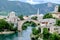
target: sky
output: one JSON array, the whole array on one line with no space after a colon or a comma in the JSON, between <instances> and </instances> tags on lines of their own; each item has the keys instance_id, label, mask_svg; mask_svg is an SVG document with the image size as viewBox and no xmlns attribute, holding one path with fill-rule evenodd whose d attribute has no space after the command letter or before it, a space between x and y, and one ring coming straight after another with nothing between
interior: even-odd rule
<instances>
[{"instance_id":1,"label":"sky","mask_svg":"<svg viewBox=\"0 0 60 40\"><path fill-rule=\"evenodd\" d=\"M49 2L56 3L60 4L60 0L9 0L12 1L19 1L26 2L32 4L36 4L45 3Z\"/></svg>"}]
</instances>

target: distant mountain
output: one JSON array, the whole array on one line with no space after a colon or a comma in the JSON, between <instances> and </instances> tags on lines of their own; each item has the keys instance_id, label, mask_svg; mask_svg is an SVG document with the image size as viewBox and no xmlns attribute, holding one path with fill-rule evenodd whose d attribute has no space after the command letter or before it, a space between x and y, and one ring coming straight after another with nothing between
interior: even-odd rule
<instances>
[{"instance_id":1,"label":"distant mountain","mask_svg":"<svg viewBox=\"0 0 60 40\"><path fill-rule=\"evenodd\" d=\"M12 11L16 12L16 15L30 15L38 13L37 12L38 7L40 9L40 13L45 14L46 12L50 12L54 10L54 7L58 4L50 3L46 3L33 5L26 3L18 1L10 1L4 0L6 1L0 0L0 15L6 15L10 12Z\"/></svg>"},{"instance_id":2,"label":"distant mountain","mask_svg":"<svg viewBox=\"0 0 60 40\"><path fill-rule=\"evenodd\" d=\"M47 2L49 3L46 3L34 5L35 8L39 8L40 9L40 13L45 14L46 13L53 12L56 5L60 5L58 4L53 3Z\"/></svg>"}]
</instances>

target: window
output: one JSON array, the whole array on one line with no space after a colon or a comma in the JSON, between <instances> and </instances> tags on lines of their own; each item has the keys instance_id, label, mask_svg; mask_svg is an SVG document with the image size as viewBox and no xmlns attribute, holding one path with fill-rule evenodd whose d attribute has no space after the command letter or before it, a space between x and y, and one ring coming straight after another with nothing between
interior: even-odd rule
<instances>
[{"instance_id":1,"label":"window","mask_svg":"<svg viewBox=\"0 0 60 40\"><path fill-rule=\"evenodd\" d=\"M45 24L45 22L42 22L42 24Z\"/></svg>"},{"instance_id":2,"label":"window","mask_svg":"<svg viewBox=\"0 0 60 40\"><path fill-rule=\"evenodd\" d=\"M48 24L48 22L42 22L42 24Z\"/></svg>"},{"instance_id":3,"label":"window","mask_svg":"<svg viewBox=\"0 0 60 40\"><path fill-rule=\"evenodd\" d=\"M51 22L50 24L52 24Z\"/></svg>"},{"instance_id":4,"label":"window","mask_svg":"<svg viewBox=\"0 0 60 40\"><path fill-rule=\"evenodd\" d=\"M54 28L54 30L58 30L58 28Z\"/></svg>"}]
</instances>

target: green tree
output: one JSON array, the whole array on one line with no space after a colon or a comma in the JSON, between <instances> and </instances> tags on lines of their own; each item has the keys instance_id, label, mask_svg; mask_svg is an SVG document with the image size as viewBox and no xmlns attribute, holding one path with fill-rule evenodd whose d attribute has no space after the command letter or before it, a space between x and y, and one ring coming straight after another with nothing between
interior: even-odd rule
<instances>
[{"instance_id":1,"label":"green tree","mask_svg":"<svg viewBox=\"0 0 60 40\"><path fill-rule=\"evenodd\" d=\"M58 11L59 13L60 11L60 6L59 4Z\"/></svg>"},{"instance_id":2,"label":"green tree","mask_svg":"<svg viewBox=\"0 0 60 40\"><path fill-rule=\"evenodd\" d=\"M27 26L30 26L30 22L28 21L27 21L23 23L22 28L23 30L27 29Z\"/></svg>"},{"instance_id":3,"label":"green tree","mask_svg":"<svg viewBox=\"0 0 60 40\"><path fill-rule=\"evenodd\" d=\"M59 26L60 26L60 20L56 20L56 25Z\"/></svg>"},{"instance_id":4,"label":"green tree","mask_svg":"<svg viewBox=\"0 0 60 40\"><path fill-rule=\"evenodd\" d=\"M38 25L32 21L30 21L31 26L36 27Z\"/></svg>"},{"instance_id":5,"label":"green tree","mask_svg":"<svg viewBox=\"0 0 60 40\"><path fill-rule=\"evenodd\" d=\"M44 19L49 18L53 18L53 17L51 13L48 13L44 15L43 18Z\"/></svg>"},{"instance_id":6,"label":"green tree","mask_svg":"<svg viewBox=\"0 0 60 40\"><path fill-rule=\"evenodd\" d=\"M9 28L9 24L3 19L0 19L0 29L8 29Z\"/></svg>"},{"instance_id":7,"label":"green tree","mask_svg":"<svg viewBox=\"0 0 60 40\"><path fill-rule=\"evenodd\" d=\"M39 30L35 28L32 29L32 34L37 35L40 33L40 30Z\"/></svg>"},{"instance_id":8,"label":"green tree","mask_svg":"<svg viewBox=\"0 0 60 40\"><path fill-rule=\"evenodd\" d=\"M24 20L23 15L17 16L20 18L20 20Z\"/></svg>"},{"instance_id":9,"label":"green tree","mask_svg":"<svg viewBox=\"0 0 60 40\"><path fill-rule=\"evenodd\" d=\"M37 20L37 16L35 16L30 19Z\"/></svg>"},{"instance_id":10,"label":"green tree","mask_svg":"<svg viewBox=\"0 0 60 40\"><path fill-rule=\"evenodd\" d=\"M48 28L43 28L43 39L45 40L46 39L47 40L48 39L50 34L49 35L49 31Z\"/></svg>"},{"instance_id":11,"label":"green tree","mask_svg":"<svg viewBox=\"0 0 60 40\"><path fill-rule=\"evenodd\" d=\"M51 34L49 39L52 40L54 40L54 36L55 35Z\"/></svg>"},{"instance_id":12,"label":"green tree","mask_svg":"<svg viewBox=\"0 0 60 40\"><path fill-rule=\"evenodd\" d=\"M60 40L60 36L56 33L54 33L50 35L50 40Z\"/></svg>"},{"instance_id":13,"label":"green tree","mask_svg":"<svg viewBox=\"0 0 60 40\"><path fill-rule=\"evenodd\" d=\"M26 30L27 29L27 25L25 24L22 25L22 30Z\"/></svg>"},{"instance_id":14,"label":"green tree","mask_svg":"<svg viewBox=\"0 0 60 40\"><path fill-rule=\"evenodd\" d=\"M28 26L31 26L36 27L38 25L32 21L27 21L23 23L22 28L23 30L27 29Z\"/></svg>"},{"instance_id":15,"label":"green tree","mask_svg":"<svg viewBox=\"0 0 60 40\"><path fill-rule=\"evenodd\" d=\"M3 19L0 19L0 31L5 31L3 30L10 31L16 31L17 29L18 28L13 28L13 24L11 23L9 23Z\"/></svg>"}]
</instances>

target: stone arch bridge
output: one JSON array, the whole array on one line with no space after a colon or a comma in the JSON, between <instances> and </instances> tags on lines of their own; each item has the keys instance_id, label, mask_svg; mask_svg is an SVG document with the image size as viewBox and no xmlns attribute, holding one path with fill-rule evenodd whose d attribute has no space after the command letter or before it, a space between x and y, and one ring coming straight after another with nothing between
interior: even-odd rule
<instances>
[{"instance_id":1,"label":"stone arch bridge","mask_svg":"<svg viewBox=\"0 0 60 40\"><path fill-rule=\"evenodd\" d=\"M22 20L18 21L18 31L21 31L22 30L22 26L24 22L28 21L32 21L38 25L39 22L36 20Z\"/></svg>"}]
</instances>

